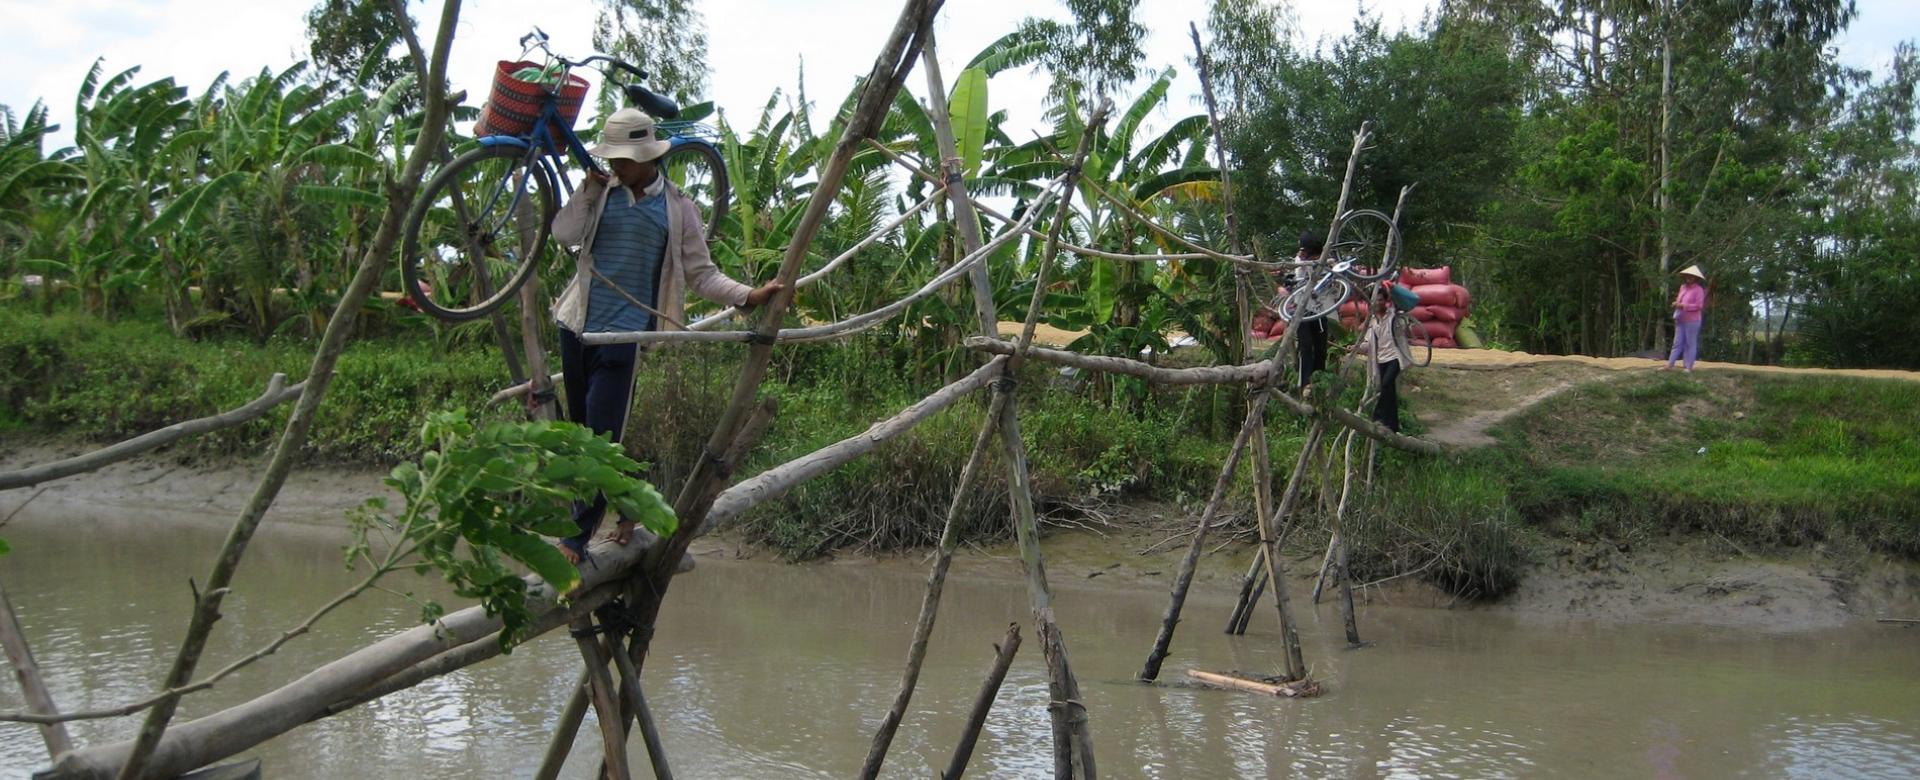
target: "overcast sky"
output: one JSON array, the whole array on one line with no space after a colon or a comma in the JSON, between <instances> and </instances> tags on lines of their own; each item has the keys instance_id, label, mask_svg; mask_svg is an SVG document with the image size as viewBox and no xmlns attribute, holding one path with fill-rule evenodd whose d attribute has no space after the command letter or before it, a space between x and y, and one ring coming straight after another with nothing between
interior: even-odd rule
<instances>
[{"instance_id":1,"label":"overcast sky","mask_svg":"<svg viewBox=\"0 0 1920 780\"><path fill-rule=\"evenodd\" d=\"M305 56L304 17L314 0L0 0L0 28L12 31L0 53L0 102L19 110L45 98L55 123L69 123L76 89L95 58L104 56L108 73L139 64L143 81L170 75L196 93L223 70L243 79L264 66L281 69ZM810 96L817 104L836 105L856 75L865 74L898 13L898 2L873 0L696 0L709 25L710 95L735 123L751 123L775 87L792 93L804 57ZM517 38L536 23L552 35L555 51L574 56L587 54L594 4L591 0L469 0L463 4L450 76L456 87L483 94L493 61L517 54ZM1055 0L977 0L949 3L937 26L941 60L948 74L1030 14L1066 19L1067 11ZM1186 24L1204 12L1201 0L1141 0L1139 17L1148 30L1146 66L1180 70L1165 116L1198 112L1197 81L1185 61L1191 50ZM1920 37L1920 0L1858 0L1861 15L1840 45L1843 62L1884 71L1898 41ZM1022 71L1008 71L990 84L991 106L1009 110L1012 129L1038 126L1043 83ZM1310 0L1294 4L1302 38L1307 42L1345 32L1362 4L1357 0ZM1364 4L1391 28L1417 23L1434 0L1375 0ZM412 2L429 38L440 3ZM918 73L908 84L915 93L923 92Z\"/></svg>"}]
</instances>

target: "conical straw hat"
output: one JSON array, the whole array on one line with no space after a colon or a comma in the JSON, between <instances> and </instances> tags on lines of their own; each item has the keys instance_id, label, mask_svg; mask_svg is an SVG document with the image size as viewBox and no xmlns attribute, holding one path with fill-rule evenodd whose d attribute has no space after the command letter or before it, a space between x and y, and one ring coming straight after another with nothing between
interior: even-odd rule
<instances>
[{"instance_id":1,"label":"conical straw hat","mask_svg":"<svg viewBox=\"0 0 1920 780\"><path fill-rule=\"evenodd\" d=\"M1679 271L1679 274L1685 276L1692 276L1704 281L1706 277L1698 265L1691 265L1686 268Z\"/></svg>"}]
</instances>

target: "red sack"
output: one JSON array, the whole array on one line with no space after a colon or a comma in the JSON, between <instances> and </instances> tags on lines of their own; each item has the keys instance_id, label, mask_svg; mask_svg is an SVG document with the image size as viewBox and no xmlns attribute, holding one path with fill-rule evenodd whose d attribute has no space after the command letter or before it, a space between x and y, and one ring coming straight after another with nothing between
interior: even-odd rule
<instances>
[{"instance_id":1,"label":"red sack","mask_svg":"<svg viewBox=\"0 0 1920 780\"><path fill-rule=\"evenodd\" d=\"M1458 323L1463 317L1463 310L1450 306L1429 306L1425 307L1430 315L1421 322L1434 321L1452 323Z\"/></svg>"},{"instance_id":2,"label":"red sack","mask_svg":"<svg viewBox=\"0 0 1920 780\"><path fill-rule=\"evenodd\" d=\"M1415 286L1441 284L1451 284L1450 266L1423 269L1417 268L1403 268L1400 275L1400 280L1403 285L1410 286Z\"/></svg>"},{"instance_id":3,"label":"red sack","mask_svg":"<svg viewBox=\"0 0 1920 780\"><path fill-rule=\"evenodd\" d=\"M531 133L542 106L548 97L548 87L515 79L512 74L526 67L540 68L540 63L528 61L502 61L497 64L489 97L475 128L476 136L501 135L521 136ZM589 83L583 78L569 74L555 97L559 116L565 127L557 123L549 130L557 136L577 119L589 89Z\"/></svg>"},{"instance_id":4,"label":"red sack","mask_svg":"<svg viewBox=\"0 0 1920 780\"><path fill-rule=\"evenodd\" d=\"M1416 321L1423 322L1430 321L1434 319L1433 309L1437 307L1421 305L1413 308L1409 313Z\"/></svg>"},{"instance_id":5,"label":"red sack","mask_svg":"<svg viewBox=\"0 0 1920 780\"><path fill-rule=\"evenodd\" d=\"M1344 320L1345 319L1362 316L1365 310L1365 305L1362 301L1356 300L1349 300L1338 307L1339 316Z\"/></svg>"},{"instance_id":6,"label":"red sack","mask_svg":"<svg viewBox=\"0 0 1920 780\"><path fill-rule=\"evenodd\" d=\"M1268 339L1275 339L1280 338L1284 335L1287 325L1286 321L1276 319L1266 334Z\"/></svg>"},{"instance_id":7,"label":"red sack","mask_svg":"<svg viewBox=\"0 0 1920 780\"><path fill-rule=\"evenodd\" d=\"M1451 289L1454 290L1457 301L1454 305L1463 311L1467 310L1470 306L1471 295L1464 286L1450 284Z\"/></svg>"},{"instance_id":8,"label":"red sack","mask_svg":"<svg viewBox=\"0 0 1920 780\"><path fill-rule=\"evenodd\" d=\"M1419 304L1429 306L1457 306L1456 286L1448 284L1435 284L1431 285L1419 285L1410 287L1411 291L1418 297Z\"/></svg>"},{"instance_id":9,"label":"red sack","mask_svg":"<svg viewBox=\"0 0 1920 780\"><path fill-rule=\"evenodd\" d=\"M1456 324L1451 322L1434 321L1420 323L1420 328L1415 328L1412 332L1416 337L1423 329L1428 339L1436 340L1444 338L1452 340L1455 336Z\"/></svg>"},{"instance_id":10,"label":"red sack","mask_svg":"<svg viewBox=\"0 0 1920 780\"><path fill-rule=\"evenodd\" d=\"M1449 337L1435 337L1432 341L1432 346L1437 349L1449 349L1458 348L1458 345L1454 339Z\"/></svg>"}]
</instances>

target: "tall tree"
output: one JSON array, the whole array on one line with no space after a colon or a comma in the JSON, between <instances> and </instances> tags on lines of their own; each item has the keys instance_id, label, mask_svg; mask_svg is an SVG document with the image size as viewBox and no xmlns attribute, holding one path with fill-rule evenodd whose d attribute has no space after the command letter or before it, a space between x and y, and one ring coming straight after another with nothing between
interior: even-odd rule
<instances>
[{"instance_id":1,"label":"tall tree","mask_svg":"<svg viewBox=\"0 0 1920 780\"><path fill-rule=\"evenodd\" d=\"M1023 21L1019 31L1026 38L1046 41L1047 45L1040 61L1056 75L1056 96L1064 86L1104 96L1132 82L1145 55L1141 45L1147 30L1134 19L1140 0L1062 0L1074 18L1071 24L1031 17Z\"/></svg>"},{"instance_id":2,"label":"tall tree","mask_svg":"<svg viewBox=\"0 0 1920 780\"><path fill-rule=\"evenodd\" d=\"M377 93L414 70L405 52L398 49L403 21L392 12L392 0L320 0L307 14L306 19L311 59L323 79L351 85Z\"/></svg>"},{"instance_id":3,"label":"tall tree","mask_svg":"<svg viewBox=\"0 0 1920 780\"><path fill-rule=\"evenodd\" d=\"M707 86L707 37L705 21L694 0L596 0L599 7L591 40L597 50L633 63L649 74L647 88L668 95L685 104L702 94ZM598 98L604 113L621 103L621 95L604 82Z\"/></svg>"}]
</instances>

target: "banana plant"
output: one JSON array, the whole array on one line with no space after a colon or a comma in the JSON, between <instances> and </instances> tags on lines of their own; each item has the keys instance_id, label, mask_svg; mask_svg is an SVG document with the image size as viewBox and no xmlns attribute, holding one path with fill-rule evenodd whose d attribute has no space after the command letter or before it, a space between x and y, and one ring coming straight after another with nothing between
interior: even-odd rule
<instances>
[{"instance_id":1,"label":"banana plant","mask_svg":"<svg viewBox=\"0 0 1920 780\"><path fill-rule=\"evenodd\" d=\"M335 207L368 211L384 204L381 194L347 177L348 172L380 170L382 160L353 143L346 131L348 119L366 108L366 97L356 92L335 97L326 86L300 82L307 67L303 62L276 74L266 70L237 86L226 87L200 125L175 139L191 147L199 167L192 182L137 235L151 239L178 230L194 231L216 220L213 258L221 264L206 275L226 274L240 281L247 299L248 320L256 336L263 339L277 328L271 302L276 289L288 288L303 314L309 332L315 334L324 323L326 290L344 285L345 278L321 279L315 258L338 257L328 244L335 239L326 228Z\"/></svg>"}]
</instances>

